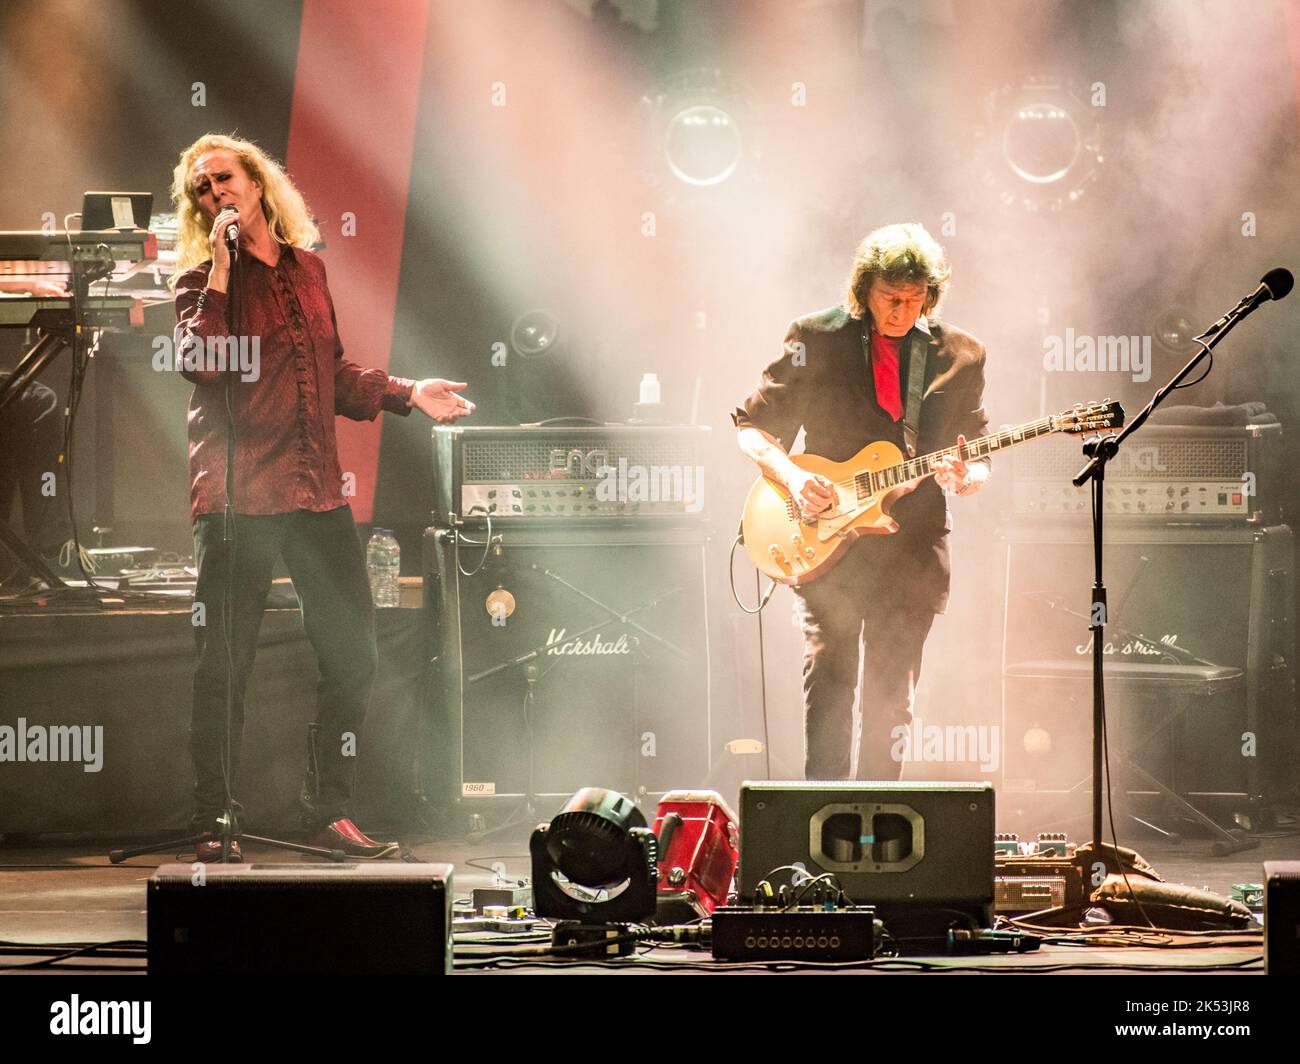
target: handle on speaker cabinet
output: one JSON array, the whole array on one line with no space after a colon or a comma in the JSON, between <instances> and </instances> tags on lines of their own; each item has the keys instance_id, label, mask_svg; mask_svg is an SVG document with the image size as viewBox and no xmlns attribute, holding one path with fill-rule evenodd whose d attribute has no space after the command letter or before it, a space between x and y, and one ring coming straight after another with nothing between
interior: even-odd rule
<instances>
[{"instance_id":1,"label":"handle on speaker cabinet","mask_svg":"<svg viewBox=\"0 0 1300 1064\"><path fill-rule=\"evenodd\" d=\"M663 859L667 853L673 837L676 831L684 822L683 818L680 813L674 811L667 814L663 819L657 846L659 860Z\"/></svg>"}]
</instances>

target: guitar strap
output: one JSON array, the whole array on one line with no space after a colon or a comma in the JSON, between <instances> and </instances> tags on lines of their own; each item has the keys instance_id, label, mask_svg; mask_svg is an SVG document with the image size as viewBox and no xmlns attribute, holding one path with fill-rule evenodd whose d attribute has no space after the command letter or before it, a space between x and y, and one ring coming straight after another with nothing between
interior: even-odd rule
<instances>
[{"instance_id":1,"label":"guitar strap","mask_svg":"<svg viewBox=\"0 0 1300 1064\"><path fill-rule=\"evenodd\" d=\"M904 412L904 441L909 459L916 456L929 343L929 334L921 328L915 326L908 335L908 357L909 367L907 395Z\"/></svg>"}]
</instances>

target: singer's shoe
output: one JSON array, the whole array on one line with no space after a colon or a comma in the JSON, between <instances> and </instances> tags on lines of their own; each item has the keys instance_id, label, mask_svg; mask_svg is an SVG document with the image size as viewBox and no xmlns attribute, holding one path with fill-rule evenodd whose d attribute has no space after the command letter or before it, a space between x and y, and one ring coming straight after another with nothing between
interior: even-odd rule
<instances>
[{"instance_id":1,"label":"singer's shoe","mask_svg":"<svg viewBox=\"0 0 1300 1064\"><path fill-rule=\"evenodd\" d=\"M350 819L340 818L321 829L312 837L311 844L322 848L342 850L348 856L367 859L375 859L398 855L400 845L395 842L377 842L363 834Z\"/></svg>"},{"instance_id":2,"label":"singer's shoe","mask_svg":"<svg viewBox=\"0 0 1300 1064\"><path fill-rule=\"evenodd\" d=\"M209 833L204 835L202 839L196 844L196 852L197 860L202 863L220 863L222 859L222 839L218 836ZM242 853L238 841L232 838L227 859L227 863L242 863Z\"/></svg>"}]
</instances>

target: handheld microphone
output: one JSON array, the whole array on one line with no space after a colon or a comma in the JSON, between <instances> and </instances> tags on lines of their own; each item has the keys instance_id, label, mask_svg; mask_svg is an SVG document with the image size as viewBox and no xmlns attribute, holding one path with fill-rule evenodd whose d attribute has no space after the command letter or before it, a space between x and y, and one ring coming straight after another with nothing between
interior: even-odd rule
<instances>
[{"instance_id":1,"label":"handheld microphone","mask_svg":"<svg viewBox=\"0 0 1300 1064\"><path fill-rule=\"evenodd\" d=\"M1217 321L1202 335L1207 338L1219 332L1227 323L1232 316L1240 312L1242 317L1258 308L1264 301L1284 299L1291 291L1294 284L1293 274L1287 268L1277 267L1267 272L1262 278L1255 291L1241 300L1234 309Z\"/></svg>"},{"instance_id":2,"label":"handheld microphone","mask_svg":"<svg viewBox=\"0 0 1300 1064\"><path fill-rule=\"evenodd\" d=\"M225 225L224 238L228 247L234 248L238 241L239 229L237 208L227 205L218 213L217 219L220 223L224 215L230 214L234 217Z\"/></svg>"}]
</instances>

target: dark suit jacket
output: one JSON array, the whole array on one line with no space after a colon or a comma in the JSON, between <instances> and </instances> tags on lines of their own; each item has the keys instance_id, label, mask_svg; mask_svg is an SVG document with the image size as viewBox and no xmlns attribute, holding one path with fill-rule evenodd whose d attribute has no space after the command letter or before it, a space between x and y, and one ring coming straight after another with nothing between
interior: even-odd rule
<instances>
[{"instance_id":1,"label":"dark suit jacket","mask_svg":"<svg viewBox=\"0 0 1300 1064\"><path fill-rule=\"evenodd\" d=\"M782 356L764 370L762 384L732 416L737 428L756 426L778 439L788 451L802 427L805 431L805 452L843 462L875 440L890 440L904 452L902 422L895 422L879 405L863 341L863 323L838 305L796 320L788 327ZM973 336L951 325L931 319L918 448L922 455L954 444L959 433L971 439L987 433L988 418L983 406L985 348ZM863 537L852 549L858 551L864 542L890 538L889 557L903 551L931 570L938 610L946 604L948 563L946 532L952 527L943 492L931 477L912 494L900 499L891 512L902 528L894 537ZM905 402L909 370L904 343L900 379Z\"/></svg>"}]
</instances>

